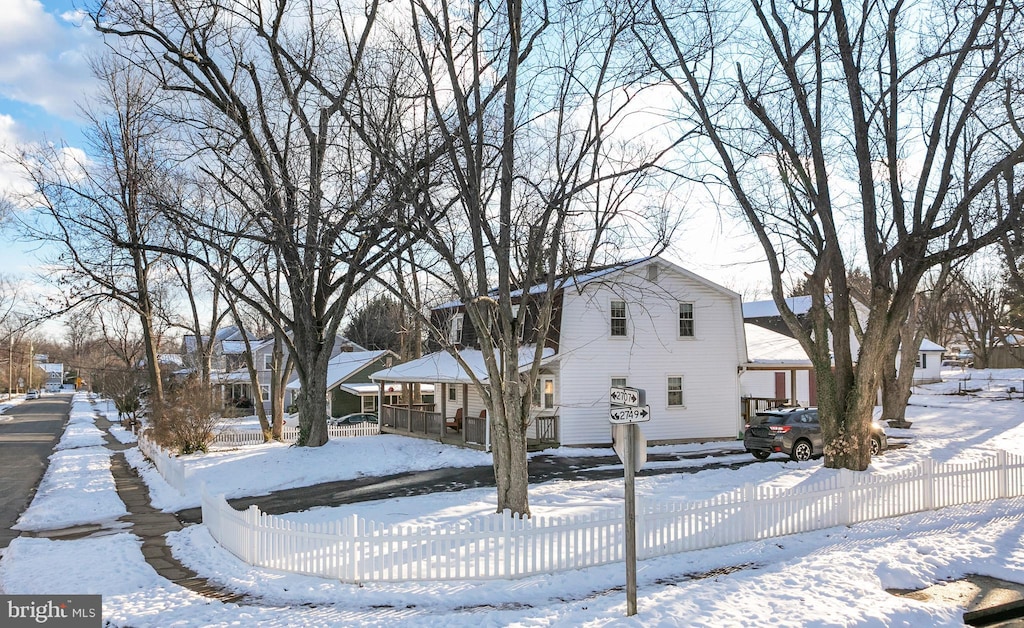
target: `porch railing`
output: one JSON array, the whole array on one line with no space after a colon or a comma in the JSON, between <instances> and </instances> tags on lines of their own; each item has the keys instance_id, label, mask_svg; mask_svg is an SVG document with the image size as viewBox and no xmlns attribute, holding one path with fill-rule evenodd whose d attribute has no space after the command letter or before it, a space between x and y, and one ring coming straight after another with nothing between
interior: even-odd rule
<instances>
[{"instance_id":1,"label":"porch railing","mask_svg":"<svg viewBox=\"0 0 1024 628\"><path fill-rule=\"evenodd\" d=\"M444 421L441 413L396 406L382 406L380 416L382 425L393 429L406 431L417 434L440 437L444 430Z\"/></svg>"},{"instance_id":2,"label":"porch railing","mask_svg":"<svg viewBox=\"0 0 1024 628\"><path fill-rule=\"evenodd\" d=\"M536 436L539 443L559 443L558 432L559 416L539 416L535 418Z\"/></svg>"},{"instance_id":3,"label":"porch railing","mask_svg":"<svg viewBox=\"0 0 1024 628\"><path fill-rule=\"evenodd\" d=\"M790 400L786 398L741 397L741 416L744 423L749 423L750 419L760 412L789 404Z\"/></svg>"},{"instance_id":4,"label":"porch railing","mask_svg":"<svg viewBox=\"0 0 1024 628\"><path fill-rule=\"evenodd\" d=\"M466 442L483 446L487 446L487 421L485 417L478 416L476 417L466 417L463 421L463 428Z\"/></svg>"}]
</instances>

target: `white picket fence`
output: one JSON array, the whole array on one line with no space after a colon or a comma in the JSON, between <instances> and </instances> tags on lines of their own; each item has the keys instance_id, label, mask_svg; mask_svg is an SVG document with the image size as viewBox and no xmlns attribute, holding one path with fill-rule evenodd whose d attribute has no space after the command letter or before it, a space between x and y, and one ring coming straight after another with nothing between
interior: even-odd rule
<instances>
[{"instance_id":1,"label":"white picket fence","mask_svg":"<svg viewBox=\"0 0 1024 628\"><path fill-rule=\"evenodd\" d=\"M264 440L262 434L259 430L242 430L229 428L219 431L211 442L215 445L230 446L241 446L263 444ZM378 435L380 431L379 424L363 423L362 424L337 426L333 425L328 425L328 438L345 438ZM281 442L292 443L298 440L299 428L285 427L282 431Z\"/></svg>"},{"instance_id":2,"label":"white picket fence","mask_svg":"<svg viewBox=\"0 0 1024 628\"><path fill-rule=\"evenodd\" d=\"M165 481L182 495L186 494L186 487L187 471L182 460L157 444L146 436L145 432L139 432L138 437L138 447L147 458L151 460Z\"/></svg>"},{"instance_id":3,"label":"white picket fence","mask_svg":"<svg viewBox=\"0 0 1024 628\"><path fill-rule=\"evenodd\" d=\"M203 521L214 538L226 549L250 565L353 582L428 580L507 579L585 568L624 560L623 513L615 509L582 516L522 519L509 515L480 517L449 525L426 527L381 525L354 515L340 521L310 525L263 513L255 506L237 512L222 497L202 494ZM889 473L859 473L842 470L822 480L784 489L749 484L707 500L637 506L637 549L640 559L812 531L950 506L1024 495L1024 456L999 451L968 462L936 463L929 459L913 467Z\"/></svg>"}]
</instances>

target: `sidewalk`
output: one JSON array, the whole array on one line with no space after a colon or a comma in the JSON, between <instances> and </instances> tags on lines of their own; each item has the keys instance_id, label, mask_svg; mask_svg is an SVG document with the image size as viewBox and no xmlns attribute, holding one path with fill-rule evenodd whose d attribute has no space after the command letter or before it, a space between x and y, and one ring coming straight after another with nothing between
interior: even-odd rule
<instances>
[{"instance_id":1,"label":"sidewalk","mask_svg":"<svg viewBox=\"0 0 1024 628\"><path fill-rule=\"evenodd\" d=\"M147 562L161 577L206 597L225 602L241 602L245 597L220 589L180 563L173 555L166 543L166 536L169 532L181 530L183 525L174 514L161 512L151 506L148 487L126 461L123 451L135 444L126 445L118 441L108 432L111 424L107 418L97 413L95 424L103 433L107 448L116 451L111 457L111 470L118 494L130 513L121 520L131 525L131 531L142 540L142 552Z\"/></svg>"}]
</instances>

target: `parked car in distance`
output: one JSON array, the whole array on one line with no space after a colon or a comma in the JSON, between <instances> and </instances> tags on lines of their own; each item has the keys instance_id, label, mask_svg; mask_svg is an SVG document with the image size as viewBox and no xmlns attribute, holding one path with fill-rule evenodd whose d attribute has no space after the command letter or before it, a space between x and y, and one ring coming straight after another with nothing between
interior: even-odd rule
<instances>
[{"instance_id":1,"label":"parked car in distance","mask_svg":"<svg viewBox=\"0 0 1024 628\"><path fill-rule=\"evenodd\" d=\"M356 425L364 423L371 423L376 424L378 420L376 415L371 413L353 413L338 417L332 417L327 420L328 425L333 425L337 426L344 425Z\"/></svg>"},{"instance_id":2,"label":"parked car in distance","mask_svg":"<svg viewBox=\"0 0 1024 628\"><path fill-rule=\"evenodd\" d=\"M38 390L34 389L31 389L26 392L25 400L39 399L40 395Z\"/></svg>"},{"instance_id":3,"label":"parked car in distance","mask_svg":"<svg viewBox=\"0 0 1024 628\"><path fill-rule=\"evenodd\" d=\"M823 440L817 408L781 408L758 413L754 421L746 427L744 434L744 445L746 450L760 460L766 459L773 453L785 453L794 460L803 461L823 455ZM871 433L871 455L875 456L887 448L887 439L883 428L872 422Z\"/></svg>"}]
</instances>

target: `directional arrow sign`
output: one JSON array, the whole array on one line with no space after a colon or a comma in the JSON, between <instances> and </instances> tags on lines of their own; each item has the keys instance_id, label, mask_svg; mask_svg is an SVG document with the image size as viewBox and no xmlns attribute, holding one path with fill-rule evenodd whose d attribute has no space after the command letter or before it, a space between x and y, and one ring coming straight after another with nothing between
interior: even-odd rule
<instances>
[{"instance_id":1,"label":"directional arrow sign","mask_svg":"<svg viewBox=\"0 0 1024 628\"><path fill-rule=\"evenodd\" d=\"M651 420L650 405L644 406L611 408L610 413L610 422L614 424L621 424L645 422Z\"/></svg>"},{"instance_id":2,"label":"directional arrow sign","mask_svg":"<svg viewBox=\"0 0 1024 628\"><path fill-rule=\"evenodd\" d=\"M633 388L611 387L609 397L611 405L637 406L641 405L640 390Z\"/></svg>"}]
</instances>

